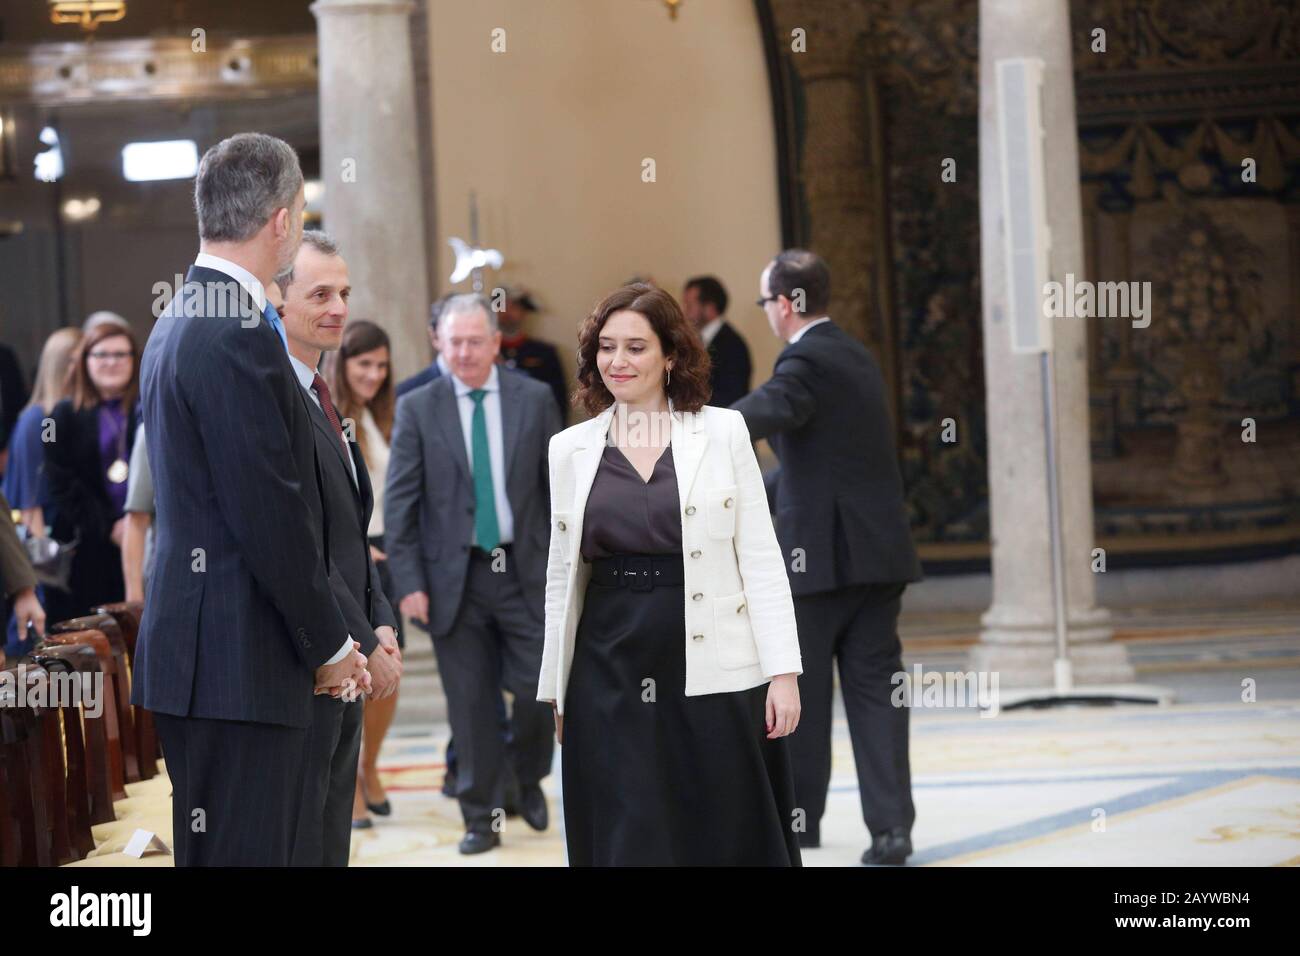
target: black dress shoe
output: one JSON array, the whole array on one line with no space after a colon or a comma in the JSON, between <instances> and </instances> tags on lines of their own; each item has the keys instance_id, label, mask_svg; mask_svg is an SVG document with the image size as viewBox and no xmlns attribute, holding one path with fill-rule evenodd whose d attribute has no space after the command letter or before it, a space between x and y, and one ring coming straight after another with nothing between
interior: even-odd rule
<instances>
[{"instance_id":1,"label":"black dress shoe","mask_svg":"<svg viewBox=\"0 0 1300 956\"><path fill-rule=\"evenodd\" d=\"M467 832L459 844L459 852L464 855L471 855L486 852L500 845L500 835L493 831L482 831L472 830Z\"/></svg>"},{"instance_id":2,"label":"black dress shoe","mask_svg":"<svg viewBox=\"0 0 1300 956\"><path fill-rule=\"evenodd\" d=\"M901 865L912 852L912 846L909 832L904 827L895 827L875 836L871 847L862 855L861 863L868 865Z\"/></svg>"},{"instance_id":3,"label":"black dress shoe","mask_svg":"<svg viewBox=\"0 0 1300 956\"><path fill-rule=\"evenodd\" d=\"M547 829L549 822L549 814L547 802L539 784L530 785L520 787L519 804L520 815L531 828L537 831L543 831Z\"/></svg>"},{"instance_id":4,"label":"black dress shoe","mask_svg":"<svg viewBox=\"0 0 1300 956\"><path fill-rule=\"evenodd\" d=\"M441 792L446 797L456 799L456 774L454 770L448 769L445 774Z\"/></svg>"},{"instance_id":5,"label":"black dress shoe","mask_svg":"<svg viewBox=\"0 0 1300 956\"><path fill-rule=\"evenodd\" d=\"M378 804L366 801L366 805L369 811L380 816L390 816L392 811L390 800L386 799Z\"/></svg>"},{"instance_id":6,"label":"black dress shoe","mask_svg":"<svg viewBox=\"0 0 1300 956\"><path fill-rule=\"evenodd\" d=\"M353 830L368 829L373 828L374 824L370 817L364 817L351 820L351 826Z\"/></svg>"}]
</instances>

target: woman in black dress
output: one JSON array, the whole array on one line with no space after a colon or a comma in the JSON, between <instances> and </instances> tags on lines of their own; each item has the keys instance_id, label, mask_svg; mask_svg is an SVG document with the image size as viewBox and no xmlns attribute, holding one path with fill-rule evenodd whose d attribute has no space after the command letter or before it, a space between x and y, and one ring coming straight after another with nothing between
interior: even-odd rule
<instances>
[{"instance_id":1,"label":"woman in black dress","mask_svg":"<svg viewBox=\"0 0 1300 956\"><path fill-rule=\"evenodd\" d=\"M546 604L546 645L538 697L554 703L562 756L564 818L570 865L800 865L792 771L784 738L797 726L799 653L789 586L747 430L739 413L702 405L708 394L708 354L670 295L644 284L618 290L598 306L579 334L579 395L596 417L556 436L551 445L552 533Z\"/></svg>"},{"instance_id":2,"label":"woman in black dress","mask_svg":"<svg viewBox=\"0 0 1300 956\"><path fill-rule=\"evenodd\" d=\"M71 367L69 397L53 407L53 438L45 444L46 472L54 512L53 537L62 542L76 541L68 592L48 589L47 613L53 622L87 614L94 606L123 600L125 589L120 548L125 525L124 510L131 453L139 421L137 345L129 327L103 322L84 334Z\"/></svg>"}]
</instances>

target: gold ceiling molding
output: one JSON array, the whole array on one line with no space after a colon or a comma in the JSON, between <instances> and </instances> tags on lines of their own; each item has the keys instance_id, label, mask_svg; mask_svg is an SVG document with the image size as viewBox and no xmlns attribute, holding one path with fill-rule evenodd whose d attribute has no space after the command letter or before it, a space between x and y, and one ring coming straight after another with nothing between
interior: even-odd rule
<instances>
[{"instance_id":1,"label":"gold ceiling molding","mask_svg":"<svg viewBox=\"0 0 1300 956\"><path fill-rule=\"evenodd\" d=\"M0 54L0 102L50 104L113 100L218 98L257 96L288 91L313 90L317 87L317 38L312 34L279 37L228 39L209 37L115 40L99 40L91 44L73 43L39 44Z\"/></svg>"},{"instance_id":2,"label":"gold ceiling molding","mask_svg":"<svg viewBox=\"0 0 1300 956\"><path fill-rule=\"evenodd\" d=\"M49 0L51 22L55 24L68 24L79 25L87 34L96 31L100 24L121 21L127 14L127 5L125 0Z\"/></svg>"}]
</instances>

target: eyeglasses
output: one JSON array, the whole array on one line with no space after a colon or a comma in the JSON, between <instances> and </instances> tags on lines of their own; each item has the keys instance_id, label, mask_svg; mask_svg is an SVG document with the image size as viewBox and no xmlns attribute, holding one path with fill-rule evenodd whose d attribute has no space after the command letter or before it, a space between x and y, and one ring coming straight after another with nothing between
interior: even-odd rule
<instances>
[{"instance_id":1,"label":"eyeglasses","mask_svg":"<svg viewBox=\"0 0 1300 956\"><path fill-rule=\"evenodd\" d=\"M775 296L769 296L757 299L756 304L760 307L764 307L767 303L776 301L780 298L779 294Z\"/></svg>"},{"instance_id":2,"label":"eyeglasses","mask_svg":"<svg viewBox=\"0 0 1300 956\"><path fill-rule=\"evenodd\" d=\"M103 362L108 362L125 361L133 358L133 353L129 351L97 351L89 352L89 358Z\"/></svg>"}]
</instances>

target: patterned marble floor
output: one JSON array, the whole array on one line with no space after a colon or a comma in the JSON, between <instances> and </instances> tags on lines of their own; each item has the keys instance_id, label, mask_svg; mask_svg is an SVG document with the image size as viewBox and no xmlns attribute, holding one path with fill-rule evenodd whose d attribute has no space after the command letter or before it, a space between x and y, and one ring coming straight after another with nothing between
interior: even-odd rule
<instances>
[{"instance_id":1,"label":"patterned marble floor","mask_svg":"<svg viewBox=\"0 0 1300 956\"><path fill-rule=\"evenodd\" d=\"M1238 619L1133 628L1124 634L1141 681L1172 688L1178 702L1163 708L1139 706L1004 712L988 719L971 710L917 709L913 714L911 751L917 814L912 865L1012 865L1122 866L1151 865L1300 866L1300 628L1291 621ZM562 805L558 772L546 780L553 826L539 835L517 820L508 820L501 849L470 859L455 850L462 831L456 804L440 795L446 727L435 723L431 733L408 723L389 739L380 764L395 814L354 835L352 865L439 865L518 866L563 864ZM835 727L833 776L820 849L805 852L808 866L856 866L868 839L861 817L846 724L840 712ZM965 641L953 632L908 639L907 665L922 659L927 669L959 665ZM1253 679L1256 701L1242 702L1242 680Z\"/></svg>"}]
</instances>

